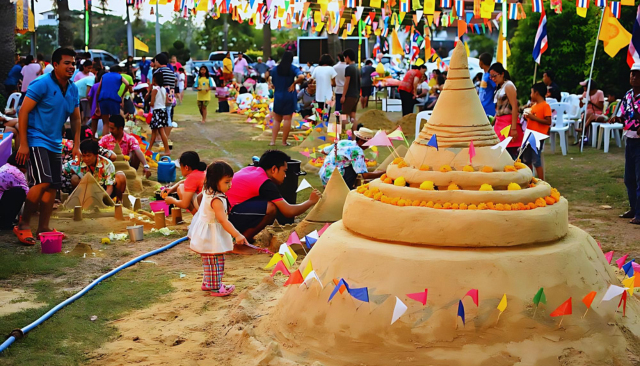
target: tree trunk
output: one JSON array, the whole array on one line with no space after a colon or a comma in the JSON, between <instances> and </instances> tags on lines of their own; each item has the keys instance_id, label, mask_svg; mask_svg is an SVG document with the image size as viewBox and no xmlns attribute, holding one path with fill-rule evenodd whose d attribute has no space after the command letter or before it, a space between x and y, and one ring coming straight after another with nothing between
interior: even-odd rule
<instances>
[{"instance_id":1,"label":"tree trunk","mask_svg":"<svg viewBox=\"0 0 640 366\"><path fill-rule=\"evenodd\" d=\"M337 60L337 54L341 52L340 38L339 38L338 34L328 34L327 44L328 46L328 54L335 60Z\"/></svg>"},{"instance_id":2,"label":"tree trunk","mask_svg":"<svg viewBox=\"0 0 640 366\"><path fill-rule=\"evenodd\" d=\"M93 39L93 33L92 29L93 29L92 25L93 20L92 13L92 5L90 1L87 6L88 26L88 39L87 46L90 50Z\"/></svg>"},{"instance_id":3,"label":"tree trunk","mask_svg":"<svg viewBox=\"0 0 640 366\"><path fill-rule=\"evenodd\" d=\"M0 92L5 96L4 82L10 70L14 66L15 44L14 38L15 36L16 19L15 6L8 0L0 0Z\"/></svg>"},{"instance_id":4,"label":"tree trunk","mask_svg":"<svg viewBox=\"0 0 640 366\"><path fill-rule=\"evenodd\" d=\"M263 56L266 63L266 61L272 54L271 50L272 46L271 41L272 34L270 24L264 24L263 29Z\"/></svg>"},{"instance_id":5,"label":"tree trunk","mask_svg":"<svg viewBox=\"0 0 640 366\"><path fill-rule=\"evenodd\" d=\"M69 5L68 0L57 0L58 13L59 23L59 34L58 38L60 47L64 47L73 48L73 41L72 22L71 15L69 9Z\"/></svg>"}]
</instances>

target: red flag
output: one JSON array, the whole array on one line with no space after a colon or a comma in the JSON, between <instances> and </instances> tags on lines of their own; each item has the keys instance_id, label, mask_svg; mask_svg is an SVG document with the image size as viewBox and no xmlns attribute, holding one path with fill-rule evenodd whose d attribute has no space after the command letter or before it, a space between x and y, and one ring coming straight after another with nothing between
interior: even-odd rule
<instances>
[{"instance_id":1,"label":"red flag","mask_svg":"<svg viewBox=\"0 0 640 366\"><path fill-rule=\"evenodd\" d=\"M621 299L618 305L618 309L623 302L623 316L626 316L626 312L627 296L627 291L625 290L622 295Z\"/></svg>"},{"instance_id":2,"label":"red flag","mask_svg":"<svg viewBox=\"0 0 640 366\"><path fill-rule=\"evenodd\" d=\"M300 284L304 282L304 279L303 279L299 269L298 269L292 273L289 278L284 284L284 286L286 286L292 284Z\"/></svg>"},{"instance_id":3,"label":"red flag","mask_svg":"<svg viewBox=\"0 0 640 366\"><path fill-rule=\"evenodd\" d=\"M592 291L583 298L582 301L586 306L589 309L597 293L596 291Z\"/></svg>"},{"instance_id":4,"label":"red flag","mask_svg":"<svg viewBox=\"0 0 640 366\"><path fill-rule=\"evenodd\" d=\"M473 142L474 141L471 141L469 147L469 152L470 164L472 164L472 160L473 158L476 154L475 148Z\"/></svg>"},{"instance_id":5,"label":"red flag","mask_svg":"<svg viewBox=\"0 0 640 366\"><path fill-rule=\"evenodd\" d=\"M572 298L570 297L569 299L562 304L555 310L550 314L551 317L555 317L559 316L570 315L572 314Z\"/></svg>"},{"instance_id":6,"label":"red flag","mask_svg":"<svg viewBox=\"0 0 640 366\"><path fill-rule=\"evenodd\" d=\"M339 290L340 294L343 294L345 290L346 292L346 287L345 285L341 285L340 289ZM333 281L336 286L338 285L340 281L339 280L334 278Z\"/></svg>"},{"instance_id":7,"label":"red flag","mask_svg":"<svg viewBox=\"0 0 640 366\"><path fill-rule=\"evenodd\" d=\"M425 305L426 305L427 299L428 289L424 289L426 290L423 292L406 294L406 296Z\"/></svg>"},{"instance_id":8,"label":"red flag","mask_svg":"<svg viewBox=\"0 0 640 366\"><path fill-rule=\"evenodd\" d=\"M478 290L476 289L470 289L465 296L470 296L475 304L477 307L479 303L478 296Z\"/></svg>"},{"instance_id":9,"label":"red flag","mask_svg":"<svg viewBox=\"0 0 640 366\"><path fill-rule=\"evenodd\" d=\"M277 272L281 272L285 275L287 276L291 276L291 274L287 268L286 267L283 261L279 261L276 265L272 272L271 277L273 277Z\"/></svg>"}]
</instances>

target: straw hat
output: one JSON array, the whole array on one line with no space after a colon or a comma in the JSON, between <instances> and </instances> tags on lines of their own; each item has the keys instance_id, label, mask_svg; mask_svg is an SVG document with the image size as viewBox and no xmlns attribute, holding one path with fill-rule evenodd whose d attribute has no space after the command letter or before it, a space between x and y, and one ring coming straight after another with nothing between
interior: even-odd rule
<instances>
[{"instance_id":1,"label":"straw hat","mask_svg":"<svg viewBox=\"0 0 640 366\"><path fill-rule=\"evenodd\" d=\"M367 128L363 127L361 127L358 131L354 132L355 136L360 139L365 140L369 140L374 137L374 132L371 130Z\"/></svg>"}]
</instances>

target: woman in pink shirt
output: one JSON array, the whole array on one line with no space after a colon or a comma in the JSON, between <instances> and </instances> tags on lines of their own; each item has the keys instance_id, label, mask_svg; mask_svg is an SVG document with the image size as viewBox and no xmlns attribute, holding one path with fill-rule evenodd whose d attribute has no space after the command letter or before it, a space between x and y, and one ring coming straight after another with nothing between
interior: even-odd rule
<instances>
[{"instance_id":1,"label":"woman in pink shirt","mask_svg":"<svg viewBox=\"0 0 640 366\"><path fill-rule=\"evenodd\" d=\"M38 63L34 62L34 59L32 55L28 55L25 60L25 65L22 69L21 72L23 76L21 92L23 93L23 97L26 92L30 83L43 73L42 67Z\"/></svg>"}]
</instances>

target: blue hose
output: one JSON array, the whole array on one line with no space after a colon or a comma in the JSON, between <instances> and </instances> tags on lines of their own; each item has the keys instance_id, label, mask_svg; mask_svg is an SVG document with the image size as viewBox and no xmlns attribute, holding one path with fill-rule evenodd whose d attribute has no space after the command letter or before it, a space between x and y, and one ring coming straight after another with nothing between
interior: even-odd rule
<instances>
[{"instance_id":1,"label":"blue hose","mask_svg":"<svg viewBox=\"0 0 640 366\"><path fill-rule=\"evenodd\" d=\"M87 293L91 289L104 280L112 276L120 271L129 267L147 258L165 251L189 239L185 236L165 246L152 251L135 258L127 262L94 280L93 282L71 297L56 306L35 321L20 330L15 330L12 334L16 333L16 335L11 335L5 342L0 345L0 353L7 349L16 340L16 336L21 337L42 323L64 307L70 304Z\"/></svg>"}]
</instances>

